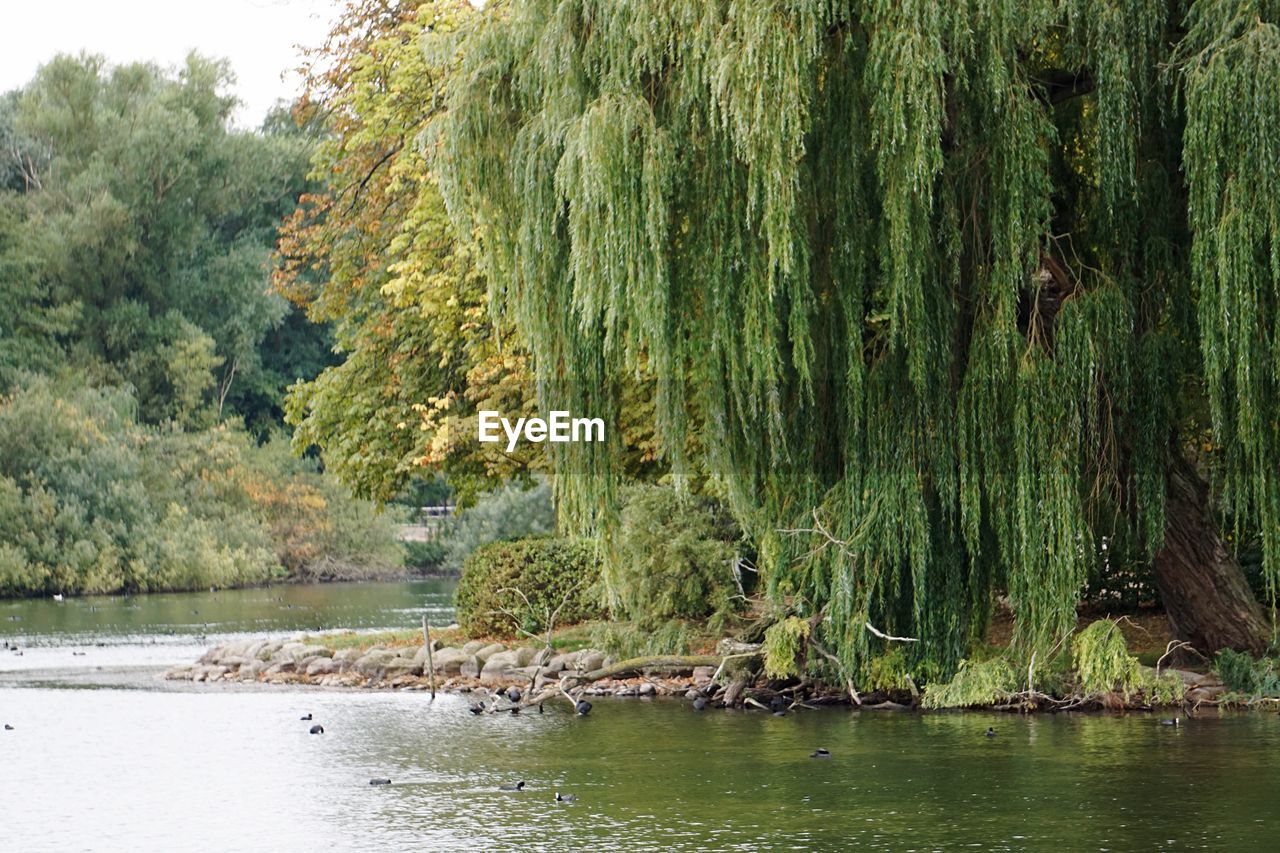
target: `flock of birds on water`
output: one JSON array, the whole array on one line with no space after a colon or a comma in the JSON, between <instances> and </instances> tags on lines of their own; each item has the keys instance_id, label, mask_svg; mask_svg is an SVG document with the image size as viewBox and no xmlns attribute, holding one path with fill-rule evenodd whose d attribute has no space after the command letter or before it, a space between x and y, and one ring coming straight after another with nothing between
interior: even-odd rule
<instances>
[{"instance_id":1,"label":"flock of birds on water","mask_svg":"<svg viewBox=\"0 0 1280 853\"><path fill-rule=\"evenodd\" d=\"M500 697L508 700L510 706L500 709L477 702L469 705L468 709L474 716L498 710L518 714L521 709L520 702L523 693L513 686L495 696L495 700ZM785 716L792 705L783 696L774 696L767 707L776 716ZM593 705L588 701L580 698L575 700L575 716L585 717L591 712ZM525 791L527 782L521 780L517 782L499 785L499 791L517 793ZM691 702L693 712L702 712L710 705L706 696L700 693ZM576 794L554 791L554 801L558 803L575 802L579 799ZM810 758L819 760L830 759L833 755L827 748L818 748L810 753ZM385 786L393 784L390 778L375 777L369 780L370 786ZM1161 726L1178 727L1181 723L1179 716L1159 720ZM309 728L309 735L324 735L325 728L317 722ZM7 644L7 650L20 657L23 653L16 644ZM992 726L983 733L986 738L994 738L998 734ZM309 712L300 718L302 722L314 722L313 714ZM14 731L16 727L6 722L3 726L4 731ZM53 596L55 602L61 602L65 599L60 593ZM9 616L10 621L19 621L21 616ZM75 651L73 656L84 656L84 652ZM537 706L539 713L543 713L543 707L540 702ZM198 615L199 611L193 610L193 615Z\"/></svg>"},{"instance_id":2,"label":"flock of birds on water","mask_svg":"<svg viewBox=\"0 0 1280 853\"><path fill-rule=\"evenodd\" d=\"M513 686L495 696L509 700L513 707L500 709L514 714L519 712L522 692ZM789 705L783 697L775 696L768 707L775 716L785 716ZM498 785L499 792L520 793L526 791L526 782L522 780ZM592 703L578 698L575 702L575 715L585 717L592 711ZM810 759L824 760L832 758L831 750L820 746L809 754ZM577 802L578 795L557 791L553 794L556 803ZM708 707L707 698L700 694L690 704L695 713L703 711ZM481 703L472 703L467 707L471 714L478 715L490 712L490 708ZM388 786L392 784L391 778L376 777L369 780L370 786ZM1160 726L1180 726L1180 717L1160 719ZM322 725L315 723L309 729L310 735L322 735L325 731ZM988 727L982 736L995 739L997 733L994 727ZM309 712L299 718L305 722L313 722L314 714ZM543 713L542 704L537 704L539 713ZM6 723L5 729L12 730Z\"/></svg>"}]
</instances>

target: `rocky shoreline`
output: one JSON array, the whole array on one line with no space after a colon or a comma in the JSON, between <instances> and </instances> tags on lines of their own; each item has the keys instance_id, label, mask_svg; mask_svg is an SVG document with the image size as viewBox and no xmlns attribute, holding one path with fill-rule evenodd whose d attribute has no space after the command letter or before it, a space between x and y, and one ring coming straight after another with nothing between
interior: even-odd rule
<instances>
[{"instance_id":1,"label":"rocky shoreline","mask_svg":"<svg viewBox=\"0 0 1280 853\"><path fill-rule=\"evenodd\" d=\"M202 683L256 683L361 689L422 690L502 696L515 686L525 706L561 697L571 700L579 696L680 696L720 706L751 706L774 711L839 703L874 710L905 710L918 707L918 696L880 693L860 694L799 679L782 682L764 680L754 668L742 665L759 647L723 639L715 656L674 656L618 661L595 648L569 652L475 640L456 646L433 640L430 656L425 645L336 649L295 639L259 639L212 647L194 664L170 668L164 678ZM1036 702L991 704L990 710L1152 710L1154 706L1136 703L1116 693ZM1184 681L1183 701L1165 707L1236 706L1216 676L1168 668Z\"/></svg>"},{"instance_id":2,"label":"rocky shoreline","mask_svg":"<svg viewBox=\"0 0 1280 853\"><path fill-rule=\"evenodd\" d=\"M173 667L164 673L165 679L209 683L264 683L278 685L297 684L336 688L430 690L432 682L426 646L350 648L337 650L296 640L261 639L212 647L195 664ZM498 691L512 686L534 693L556 689L561 679L575 682L616 663L615 659L596 649L560 653L549 650L473 640L457 648L434 642L430 659L434 666L436 689L447 692ZM680 694L710 685L716 666L689 666L664 672L662 676L601 678L579 688L579 692L595 695L646 696Z\"/></svg>"}]
</instances>

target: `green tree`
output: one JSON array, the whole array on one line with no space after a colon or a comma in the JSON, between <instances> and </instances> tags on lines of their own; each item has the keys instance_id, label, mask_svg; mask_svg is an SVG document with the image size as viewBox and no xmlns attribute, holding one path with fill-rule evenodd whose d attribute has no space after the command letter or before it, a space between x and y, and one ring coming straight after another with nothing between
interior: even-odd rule
<instances>
[{"instance_id":1,"label":"green tree","mask_svg":"<svg viewBox=\"0 0 1280 853\"><path fill-rule=\"evenodd\" d=\"M314 142L305 133L270 120L263 133L230 130L232 76L226 64L192 55L176 76L149 65L108 66L100 57L58 57L43 66L26 89L0 99L0 281L5 319L0 321L0 391L10 386L20 370L46 371L65 361L107 384L128 383L136 389L143 420L197 423L238 413L252 421L277 418L284 385L314 375L323 364L311 355L303 373L293 350L272 351L291 339L271 337L292 312L286 301L269 292L269 261L277 223L292 211L305 187L306 164ZM323 341L325 329L310 326L310 337Z\"/></svg>"},{"instance_id":2,"label":"green tree","mask_svg":"<svg viewBox=\"0 0 1280 853\"><path fill-rule=\"evenodd\" d=\"M451 82L441 127L440 182L460 233L479 233L495 311L527 340L546 405L616 419L623 377L647 370L657 378L657 428L678 471L691 430L744 529L757 541L769 589L818 622L822 638L856 668L884 647L868 626L919 639L912 652L942 670L952 670L984 626L996 589L1008 590L1021 649L1045 648L1073 626L1078 595L1094 565L1123 554L1150 561L1176 633L1203 650L1262 647L1268 627L1214 521L1216 509L1233 517L1238 540L1260 537L1271 590L1280 574L1280 333L1275 324L1280 283L1280 5L1273 0L950 2L911 0L727 2L516 0L490 5ZM615 459L583 446L558 459L564 505L583 525L608 516Z\"/></svg>"}]
</instances>

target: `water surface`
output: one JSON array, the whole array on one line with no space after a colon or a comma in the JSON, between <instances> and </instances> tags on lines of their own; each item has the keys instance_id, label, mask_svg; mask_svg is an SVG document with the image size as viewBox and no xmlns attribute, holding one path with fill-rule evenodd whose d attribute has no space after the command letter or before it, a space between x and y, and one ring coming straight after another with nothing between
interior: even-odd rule
<instances>
[{"instance_id":1,"label":"water surface","mask_svg":"<svg viewBox=\"0 0 1280 853\"><path fill-rule=\"evenodd\" d=\"M1280 844L1280 719L1271 714L1200 715L1179 728L1161 726L1153 716L908 714L830 710L773 715L740 711L693 712L683 700L598 700L588 718L575 717L561 701L539 714L472 716L463 697L404 693L166 683L157 688L153 673L119 685L81 657L43 675L0 657L0 720L15 727L0 733L0 850L388 851L505 849L568 850L956 849L1023 850L1277 849ZM244 591L244 617L223 613L203 595L133 603L157 616L154 622L114 615L93 626L54 613L22 624L49 626L21 636L29 654L59 653L78 644L91 650L147 648L127 638L188 637L168 645L188 660L196 631L248 634L249 624L276 632L272 595L330 596L334 588ZM357 628L413 625L440 590L352 589L289 627L336 627L339 612ZM311 737L300 715L311 712L326 734ZM557 788L579 795L576 804L554 804ZM498 785L523 779L525 793L501 793ZM833 752L828 761L808 757L817 746ZM391 787L370 787L369 778L386 776Z\"/></svg>"}]
</instances>

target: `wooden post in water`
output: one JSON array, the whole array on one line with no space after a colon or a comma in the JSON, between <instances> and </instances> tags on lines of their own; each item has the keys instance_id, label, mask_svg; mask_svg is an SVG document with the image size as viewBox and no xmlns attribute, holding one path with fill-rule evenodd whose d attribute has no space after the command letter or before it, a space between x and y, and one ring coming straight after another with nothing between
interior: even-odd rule
<instances>
[{"instance_id":1,"label":"wooden post in water","mask_svg":"<svg viewBox=\"0 0 1280 853\"><path fill-rule=\"evenodd\" d=\"M427 655L427 667L429 672L431 697L433 702L436 695L436 683L435 674L432 656L432 647L427 618L425 612L422 619L422 626L424 639Z\"/></svg>"}]
</instances>

